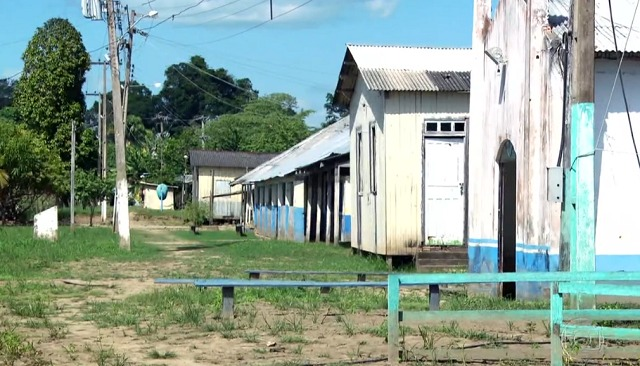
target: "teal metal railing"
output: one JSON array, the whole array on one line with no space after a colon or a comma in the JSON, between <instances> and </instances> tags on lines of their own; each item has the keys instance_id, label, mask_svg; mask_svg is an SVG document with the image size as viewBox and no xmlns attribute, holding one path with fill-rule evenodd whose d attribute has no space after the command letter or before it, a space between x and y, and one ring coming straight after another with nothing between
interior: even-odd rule
<instances>
[{"instance_id":1,"label":"teal metal railing","mask_svg":"<svg viewBox=\"0 0 640 366\"><path fill-rule=\"evenodd\" d=\"M599 342L609 339L633 341L640 341L640 329L571 324L564 324L565 314L570 312L582 319L597 320L634 320L640 318L640 309L629 310L625 309L606 309L564 310L563 295L588 295L611 296L640 297L640 289L637 285L587 284L581 283L561 282L552 284L550 325L551 329L551 366L563 366L564 354L563 339L590 338L597 338Z\"/></svg>"},{"instance_id":2,"label":"teal metal railing","mask_svg":"<svg viewBox=\"0 0 640 366\"><path fill-rule=\"evenodd\" d=\"M449 273L427 274L391 274L388 278L388 359L391 364L398 364L400 357L400 322L424 322L460 320L471 320L480 321L488 319L521 320L533 321L548 320L552 324L558 324L559 329L577 334L593 334L594 330L602 328L578 327L561 323L564 319L573 320L609 320L613 321L632 320L640 320L640 309L621 309L617 310L597 309L562 310L562 291L552 294L552 310L489 310L441 311L438 304L431 304L431 311L401 311L400 306L400 286L429 286L430 289L444 285L516 282L516 283L533 282L549 283L553 289L578 292L587 295L598 295L602 292L612 295L623 293L627 296L640 295L640 286L627 284L615 285L596 284L597 281L607 281L640 282L640 272L521 272L519 273ZM616 331L607 331L612 337L620 335L624 340L627 335L635 337L637 332L628 333L628 329L612 328ZM552 359L554 350L553 343L552 344Z\"/></svg>"}]
</instances>

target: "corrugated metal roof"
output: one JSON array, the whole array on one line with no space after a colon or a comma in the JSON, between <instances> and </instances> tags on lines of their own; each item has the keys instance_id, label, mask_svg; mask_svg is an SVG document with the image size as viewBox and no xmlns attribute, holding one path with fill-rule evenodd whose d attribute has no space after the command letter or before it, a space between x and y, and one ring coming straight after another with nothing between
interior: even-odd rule
<instances>
[{"instance_id":1,"label":"corrugated metal roof","mask_svg":"<svg viewBox=\"0 0 640 366\"><path fill-rule=\"evenodd\" d=\"M231 183L233 185L260 182L279 177L283 177L292 173L300 168L305 167L330 157L348 154L350 150L350 143L349 136L350 130L349 117L345 117L333 124L317 132L293 147L268 161Z\"/></svg>"},{"instance_id":2,"label":"corrugated metal roof","mask_svg":"<svg viewBox=\"0 0 640 366\"><path fill-rule=\"evenodd\" d=\"M627 43L628 36L636 5L636 0L612 0L611 4L615 27L617 41L619 50L624 48L625 42L627 45L626 52L640 52L640 16L635 21ZM595 35L595 46L596 52L615 52L615 47L611 25L611 19L608 0L596 0ZM569 26L569 20L571 0L549 0L549 19L550 25L554 27L554 32L559 35L565 32Z\"/></svg>"},{"instance_id":3,"label":"corrugated metal roof","mask_svg":"<svg viewBox=\"0 0 640 366\"><path fill-rule=\"evenodd\" d=\"M444 48L426 47L361 45L349 44L346 49L352 54L356 63L360 69L383 69L437 71L470 71L472 66L472 56L470 48Z\"/></svg>"},{"instance_id":4,"label":"corrugated metal roof","mask_svg":"<svg viewBox=\"0 0 640 366\"><path fill-rule=\"evenodd\" d=\"M417 78L425 78L415 72L470 72L472 67L472 50L468 48L444 48L422 47L360 45L348 44L346 50L334 96L334 103L339 106L348 107L355 88L356 81L362 70L396 70L393 75L386 72L378 72L379 79L385 76L386 81L380 86L381 90L396 91L392 86L398 87L397 91L435 91L432 87L422 88L433 83L426 80L411 80L413 75ZM398 70L404 70L403 75L398 74ZM433 80L438 80L438 76L434 76ZM369 71L370 77L375 76ZM388 88L381 86L388 84Z\"/></svg>"},{"instance_id":5,"label":"corrugated metal roof","mask_svg":"<svg viewBox=\"0 0 640 366\"><path fill-rule=\"evenodd\" d=\"M361 68L360 71L367 87L371 90L382 91L445 91L449 92L470 91L470 72L450 71L428 71L377 69L367 69Z\"/></svg>"},{"instance_id":6,"label":"corrugated metal roof","mask_svg":"<svg viewBox=\"0 0 640 366\"><path fill-rule=\"evenodd\" d=\"M236 168L254 168L278 155L275 153L258 153L248 152L226 151L202 150L190 150L189 154L191 167L213 167Z\"/></svg>"}]
</instances>

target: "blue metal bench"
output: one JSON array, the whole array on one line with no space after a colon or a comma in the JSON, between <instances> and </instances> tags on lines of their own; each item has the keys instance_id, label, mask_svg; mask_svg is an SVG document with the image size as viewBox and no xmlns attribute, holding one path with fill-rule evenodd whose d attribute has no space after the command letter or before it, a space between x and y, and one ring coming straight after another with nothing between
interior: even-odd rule
<instances>
[{"instance_id":1,"label":"blue metal bench","mask_svg":"<svg viewBox=\"0 0 640 366\"><path fill-rule=\"evenodd\" d=\"M234 291L236 287L269 288L298 288L302 287L313 288L341 288L352 287L387 288L387 282L328 282L306 281L259 280L261 281L238 279L157 279L153 282L157 284L192 284L201 289L212 287L218 287L222 288L222 316L226 318L233 318L234 308Z\"/></svg>"},{"instance_id":2,"label":"blue metal bench","mask_svg":"<svg viewBox=\"0 0 640 366\"><path fill-rule=\"evenodd\" d=\"M561 291L555 290L556 293L574 291L586 294L617 295L623 292L630 296L640 293L636 283L618 286L626 290L613 290L608 287L617 285L596 284L595 281L618 282L640 282L640 272L519 272L517 273L449 273L427 274L390 274L388 279L388 362L393 365L398 364L400 353L399 341L400 331L400 322L450 321L491 319L514 320L549 320L554 327L553 334L560 334L562 329L576 331L582 330L582 334L593 334L593 327L579 328L559 324L562 320L561 299L552 293L552 310L491 310L441 311L400 311L400 286L419 286L445 284L473 284L515 282L544 282L552 284L552 289L559 287ZM640 309L606 310L602 309L565 310L565 319L602 320L640 320ZM623 339L640 336L640 332L617 331L608 335L616 335ZM581 282L581 287L572 287L572 282ZM562 365L556 361L553 365Z\"/></svg>"},{"instance_id":3,"label":"blue metal bench","mask_svg":"<svg viewBox=\"0 0 640 366\"><path fill-rule=\"evenodd\" d=\"M244 271L248 273L250 279L259 279L262 274L289 275L303 275L301 276L310 275L341 275L348 276L353 275L357 276L357 281L366 281L367 276L372 276L370 277L378 276L380 277L389 275L389 272L375 272L353 271L348 271L344 272L338 271L309 271L287 270L260 270L252 269Z\"/></svg>"}]
</instances>

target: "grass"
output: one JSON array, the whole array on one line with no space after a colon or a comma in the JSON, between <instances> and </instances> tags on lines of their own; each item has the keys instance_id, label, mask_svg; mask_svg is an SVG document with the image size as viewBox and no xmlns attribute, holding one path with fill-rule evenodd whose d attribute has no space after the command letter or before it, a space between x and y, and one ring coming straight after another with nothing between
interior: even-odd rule
<instances>
[{"instance_id":1,"label":"grass","mask_svg":"<svg viewBox=\"0 0 640 366\"><path fill-rule=\"evenodd\" d=\"M90 259L101 259L121 262L143 260L150 260L158 256L159 251L156 247L134 240L132 244L132 252L127 252L118 248L118 237L108 228L96 228L78 227L73 233L66 227L60 227L58 242L53 242L33 238L33 229L29 227L5 227L0 229L0 258L0 280L20 279L37 277L42 278L48 273L52 276L56 275L50 272L60 268L61 263L78 262Z\"/></svg>"}]
</instances>

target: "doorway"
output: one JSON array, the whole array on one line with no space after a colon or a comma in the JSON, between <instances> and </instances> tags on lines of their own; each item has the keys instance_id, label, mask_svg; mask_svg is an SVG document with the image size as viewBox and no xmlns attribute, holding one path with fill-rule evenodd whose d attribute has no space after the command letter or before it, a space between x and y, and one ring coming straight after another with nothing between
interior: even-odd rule
<instances>
[{"instance_id":1,"label":"doorway","mask_svg":"<svg viewBox=\"0 0 640 366\"><path fill-rule=\"evenodd\" d=\"M498 156L497 162L499 166L498 221L498 270L502 273L509 273L516 272L516 229L517 221L516 217L517 203L517 166L515 149L510 141L507 140L502 143ZM503 298L512 299L516 299L516 282L504 282L500 289L500 294Z\"/></svg>"}]
</instances>

